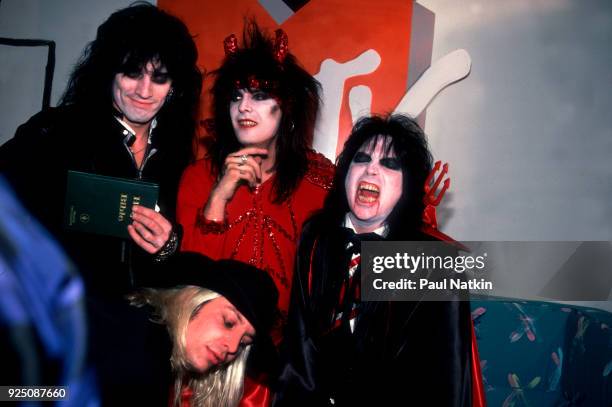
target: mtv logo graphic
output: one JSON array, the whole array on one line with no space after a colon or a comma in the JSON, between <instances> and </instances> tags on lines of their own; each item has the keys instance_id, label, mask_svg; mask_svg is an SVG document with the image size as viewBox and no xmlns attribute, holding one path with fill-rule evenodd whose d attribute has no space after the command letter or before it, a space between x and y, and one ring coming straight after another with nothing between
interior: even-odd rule
<instances>
[{"instance_id":1,"label":"mtv logo graphic","mask_svg":"<svg viewBox=\"0 0 612 407\"><path fill-rule=\"evenodd\" d=\"M323 89L323 108L319 116L314 137L313 147L333 160L341 149L355 119L362 115L398 111L414 116L424 125L424 108L443 87L464 77L469 73L469 57L466 52L455 54L451 61L446 61L445 72L449 65L460 64L462 69L449 75L439 69L436 75L429 75L433 43L434 14L419 4L402 0L383 0L375 2L367 0L339 1L313 0L307 1L237 0L230 3L224 2L193 0L158 0L158 6L178 16L186 22L198 46L200 67L209 72L219 66L224 56L223 39L234 32L240 39L246 16L255 18L261 27L270 31L281 28L288 34L290 50L310 73L321 82ZM204 85L203 104L203 118L210 117L209 107L211 79L207 78ZM428 76L430 83L426 86L413 86ZM408 93L409 89L419 91L416 95Z\"/></svg>"}]
</instances>

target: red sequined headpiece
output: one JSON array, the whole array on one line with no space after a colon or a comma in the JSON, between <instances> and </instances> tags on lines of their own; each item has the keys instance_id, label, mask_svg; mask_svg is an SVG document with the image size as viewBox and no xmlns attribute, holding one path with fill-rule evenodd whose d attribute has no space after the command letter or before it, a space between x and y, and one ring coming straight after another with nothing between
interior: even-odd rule
<instances>
[{"instance_id":1,"label":"red sequined headpiece","mask_svg":"<svg viewBox=\"0 0 612 407\"><path fill-rule=\"evenodd\" d=\"M224 48L225 54L226 56L235 54L237 50L237 39L235 35L236 34L232 34L230 35L224 39Z\"/></svg>"},{"instance_id":2,"label":"red sequined headpiece","mask_svg":"<svg viewBox=\"0 0 612 407\"><path fill-rule=\"evenodd\" d=\"M234 84L237 89L261 89L265 90L269 89L273 87L273 83L267 79L261 80L253 75L249 75L245 80L235 80Z\"/></svg>"},{"instance_id":3,"label":"red sequined headpiece","mask_svg":"<svg viewBox=\"0 0 612 407\"><path fill-rule=\"evenodd\" d=\"M274 53L275 58L279 63L283 63L288 53L288 37L286 33L281 29L277 29L275 33L275 38Z\"/></svg>"},{"instance_id":4,"label":"red sequined headpiece","mask_svg":"<svg viewBox=\"0 0 612 407\"><path fill-rule=\"evenodd\" d=\"M278 64L281 71L282 71L284 67L283 65L289 52L288 43L288 35L281 29L277 29L275 32L275 37L272 49L274 59ZM272 90L278 86L277 81L258 78L253 75L249 75L248 77L236 80L233 85L238 89L261 89L267 91ZM226 57L234 57L238 52L238 41L235 34L231 34L224 39L224 49Z\"/></svg>"},{"instance_id":5,"label":"red sequined headpiece","mask_svg":"<svg viewBox=\"0 0 612 407\"><path fill-rule=\"evenodd\" d=\"M286 33L281 29L277 29L275 32L274 55L275 60L281 64L283 63L289 51L288 46L288 37ZM238 48L237 38L235 34L231 34L224 39L224 47L225 55L228 56L233 55L237 52Z\"/></svg>"}]
</instances>

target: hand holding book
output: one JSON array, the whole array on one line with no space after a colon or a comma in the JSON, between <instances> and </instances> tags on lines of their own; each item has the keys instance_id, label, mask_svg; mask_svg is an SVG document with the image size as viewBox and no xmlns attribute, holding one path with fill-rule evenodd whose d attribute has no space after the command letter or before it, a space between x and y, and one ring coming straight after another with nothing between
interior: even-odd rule
<instances>
[{"instance_id":1,"label":"hand holding book","mask_svg":"<svg viewBox=\"0 0 612 407\"><path fill-rule=\"evenodd\" d=\"M130 238L128 226L133 222L131 213L134 206L147 211L139 221L140 226L144 226L143 233L147 232L151 234L144 237L153 239L154 234L157 244L164 237L159 228L166 228L169 222L151 208L155 208L158 200L158 185L137 180L112 177L74 171L68 171L65 210L65 225L66 229L77 232L82 232L113 236L124 238ZM143 222L149 224L153 229L148 229ZM155 212L158 216L150 215ZM166 234L165 240L169 239ZM157 237L160 233L162 237Z\"/></svg>"},{"instance_id":2,"label":"hand holding book","mask_svg":"<svg viewBox=\"0 0 612 407\"><path fill-rule=\"evenodd\" d=\"M129 236L144 250L152 254L157 253L167 242L171 235L173 226L165 217L158 212L140 205L134 205L132 208L132 224L127 226Z\"/></svg>"}]
</instances>

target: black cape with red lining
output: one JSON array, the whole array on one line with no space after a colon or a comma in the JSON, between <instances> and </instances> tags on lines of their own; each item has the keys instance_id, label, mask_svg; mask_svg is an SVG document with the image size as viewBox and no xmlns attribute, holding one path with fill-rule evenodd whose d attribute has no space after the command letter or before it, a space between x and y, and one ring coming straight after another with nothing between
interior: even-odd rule
<instances>
[{"instance_id":1,"label":"black cape with red lining","mask_svg":"<svg viewBox=\"0 0 612 407\"><path fill-rule=\"evenodd\" d=\"M346 319L337 329L332 329L335 321L334 310L337 306L341 288L346 279L350 254L346 253L347 228L325 226L315 218L304 226L299 246L292 290L292 300L288 324L282 349L283 367L276 388L275 406L319 406L402 405L471 406L472 377L470 368L471 344L470 305L467 301L438 301L402 302L361 302L353 334ZM428 241L437 239L420 231L403 235L404 240ZM456 247L448 245L449 254L456 253Z\"/></svg>"}]
</instances>

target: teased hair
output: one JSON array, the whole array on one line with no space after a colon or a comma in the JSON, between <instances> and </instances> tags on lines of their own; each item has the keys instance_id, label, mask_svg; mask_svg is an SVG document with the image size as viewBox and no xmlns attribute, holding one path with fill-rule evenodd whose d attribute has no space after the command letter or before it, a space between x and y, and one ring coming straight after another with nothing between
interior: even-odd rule
<instances>
[{"instance_id":1,"label":"teased hair","mask_svg":"<svg viewBox=\"0 0 612 407\"><path fill-rule=\"evenodd\" d=\"M287 54L283 62L278 62L274 56L274 40L259 29L255 21L246 22L241 45L234 54L226 56L220 68L213 72L215 80L212 90L213 102L213 130L215 138L207 152L216 175L221 173L225 158L231 153L241 148L232 126L229 111L230 98L236 87L236 83L248 83L251 77L267 85L261 88L279 100L282 116L277 133L275 170L274 201L278 203L288 198L295 189L307 170L307 153L311 145L316 117L320 102L320 84L298 64L297 60L291 53Z\"/></svg>"},{"instance_id":2,"label":"teased hair","mask_svg":"<svg viewBox=\"0 0 612 407\"><path fill-rule=\"evenodd\" d=\"M414 120L404 115L394 114L392 115L364 117L358 120L345 144L342 152L337 158L335 179L332 189L327 197L323 208L314 219L316 227L323 228L342 224L345 214L350 210L346 196L345 181L352 160L359 149L363 146L376 141L381 137L389 139L386 153L393 151L401 163L403 177L402 194L398 202L386 221L389 239L406 240L417 233L422 226L424 187L426 179L432 168L432 158L425 135L422 130Z\"/></svg>"},{"instance_id":3,"label":"teased hair","mask_svg":"<svg viewBox=\"0 0 612 407\"><path fill-rule=\"evenodd\" d=\"M66 90L59 105L76 105L85 106L98 112L112 113L112 84L116 74L138 72L149 62L159 62L165 66L172 81L173 95L168 98L157 116L159 127L167 127L161 134L172 133L172 140L160 140L169 147L192 148L192 139L195 134L202 80L202 75L196 64L197 60L197 49L187 28L182 21L150 4L143 2L138 2L129 7L116 11L98 28L96 39L88 44L70 77Z\"/></svg>"},{"instance_id":4,"label":"teased hair","mask_svg":"<svg viewBox=\"0 0 612 407\"><path fill-rule=\"evenodd\" d=\"M186 334L189 321L194 317L198 310L208 302L220 296L217 292L194 286L187 286L182 288L164 289L143 289L138 293L130 296L131 304L137 306L150 305L154 310L154 321L166 325L173 342L171 361L175 379L173 406L180 406L182 389L186 384L194 393L190 404L195 407L232 407L237 406L242 396L246 364L251 345L242 350L232 362L212 369L202 374L190 371L185 353L186 341Z\"/></svg>"}]
</instances>

